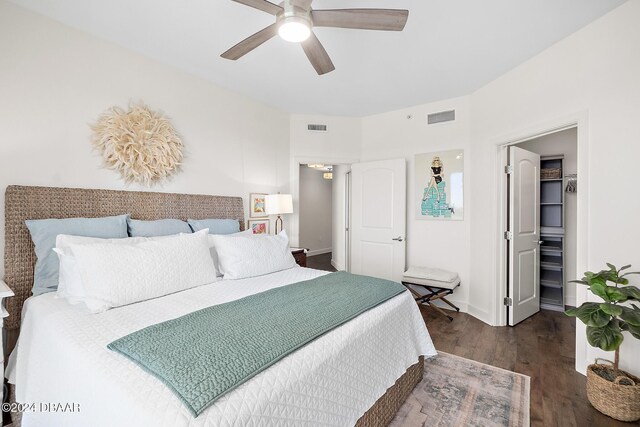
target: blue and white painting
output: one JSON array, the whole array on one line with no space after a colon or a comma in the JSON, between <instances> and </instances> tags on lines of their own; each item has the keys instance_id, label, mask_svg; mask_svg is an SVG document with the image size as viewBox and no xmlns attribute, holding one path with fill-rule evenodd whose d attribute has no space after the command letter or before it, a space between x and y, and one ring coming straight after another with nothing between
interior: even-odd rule
<instances>
[{"instance_id":1,"label":"blue and white painting","mask_svg":"<svg viewBox=\"0 0 640 427\"><path fill-rule=\"evenodd\" d=\"M440 152L421 154L415 155L415 182L416 218L428 220L462 220L464 211L463 183L464 179L464 150L449 150Z\"/></svg>"}]
</instances>

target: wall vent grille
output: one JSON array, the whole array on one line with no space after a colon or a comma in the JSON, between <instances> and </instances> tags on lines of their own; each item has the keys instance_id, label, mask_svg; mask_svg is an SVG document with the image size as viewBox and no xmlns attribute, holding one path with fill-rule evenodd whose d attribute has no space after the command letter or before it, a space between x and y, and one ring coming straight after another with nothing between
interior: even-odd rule
<instances>
[{"instance_id":1,"label":"wall vent grille","mask_svg":"<svg viewBox=\"0 0 640 427\"><path fill-rule=\"evenodd\" d=\"M327 125L323 124L308 124L308 131L322 132L326 132L328 130Z\"/></svg>"},{"instance_id":2,"label":"wall vent grille","mask_svg":"<svg viewBox=\"0 0 640 427\"><path fill-rule=\"evenodd\" d=\"M444 111L430 114L428 114L427 119L427 123L428 125L446 122L453 121L455 120L455 110Z\"/></svg>"}]
</instances>

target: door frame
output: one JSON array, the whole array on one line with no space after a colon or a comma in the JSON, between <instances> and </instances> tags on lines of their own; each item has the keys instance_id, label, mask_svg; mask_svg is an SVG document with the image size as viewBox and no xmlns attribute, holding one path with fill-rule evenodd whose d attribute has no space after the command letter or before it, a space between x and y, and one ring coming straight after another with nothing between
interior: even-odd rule
<instances>
[{"instance_id":1,"label":"door frame","mask_svg":"<svg viewBox=\"0 0 640 427\"><path fill-rule=\"evenodd\" d=\"M345 175L345 198L344 202L345 204L345 231L344 229L345 237L345 263L344 267L346 272L351 272L351 214L352 210L351 203L351 191L352 193L351 184L351 169Z\"/></svg>"},{"instance_id":2,"label":"door frame","mask_svg":"<svg viewBox=\"0 0 640 427\"><path fill-rule=\"evenodd\" d=\"M497 220L497 232L495 236L495 241L497 250L497 260L495 268L496 285L494 289L494 316L496 326L506 326L508 321L507 314L503 301L506 296L508 283L507 268L507 244L503 234L508 224L507 207L507 177L504 171L504 167L508 162L507 147L536 138L571 128L577 128L577 173L580 180L580 187L577 193L577 201L576 272L580 273L588 269L589 243L589 213L588 208L589 196L589 115L587 110L570 116L546 122L495 140L496 151L495 186L497 190L496 216ZM587 346L585 328L580 322L576 322L576 345L575 366L579 372L585 374ZM576 305L580 305L587 300L587 289L583 287L576 287Z\"/></svg>"},{"instance_id":3,"label":"door frame","mask_svg":"<svg viewBox=\"0 0 640 427\"><path fill-rule=\"evenodd\" d=\"M358 163L360 159L348 158L325 157L319 156L302 156L298 157L292 157L290 163L290 186L293 202L293 214L288 216L288 221L287 230L291 244L291 246L298 247L299 245L299 203L300 181L300 174L299 169L301 164L316 163L320 163L332 165L350 165L354 163Z\"/></svg>"}]
</instances>

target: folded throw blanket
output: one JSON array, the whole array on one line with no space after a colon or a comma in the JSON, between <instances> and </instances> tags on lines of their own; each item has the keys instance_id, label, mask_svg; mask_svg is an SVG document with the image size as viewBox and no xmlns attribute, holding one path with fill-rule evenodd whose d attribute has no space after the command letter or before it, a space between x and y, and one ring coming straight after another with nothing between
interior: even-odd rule
<instances>
[{"instance_id":1,"label":"folded throw blanket","mask_svg":"<svg viewBox=\"0 0 640 427\"><path fill-rule=\"evenodd\" d=\"M123 355L160 380L172 390L195 417L222 395L238 386L304 345L372 308L405 291L403 286L395 282L341 272L337 272L306 281L273 289L237 300L203 309L132 333L109 344L108 348Z\"/></svg>"}]
</instances>

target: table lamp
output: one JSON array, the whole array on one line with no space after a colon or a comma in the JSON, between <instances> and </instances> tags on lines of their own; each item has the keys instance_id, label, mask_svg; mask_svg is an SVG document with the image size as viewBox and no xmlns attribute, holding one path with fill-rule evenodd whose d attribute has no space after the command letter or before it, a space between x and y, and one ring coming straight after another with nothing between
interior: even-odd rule
<instances>
[{"instance_id":1,"label":"table lamp","mask_svg":"<svg viewBox=\"0 0 640 427\"><path fill-rule=\"evenodd\" d=\"M270 194L265 197L265 212L269 215L277 215L275 227L275 234L279 234L278 227L278 223L280 223L280 232L283 228L283 221L281 215L293 213L293 203L291 194Z\"/></svg>"}]
</instances>

